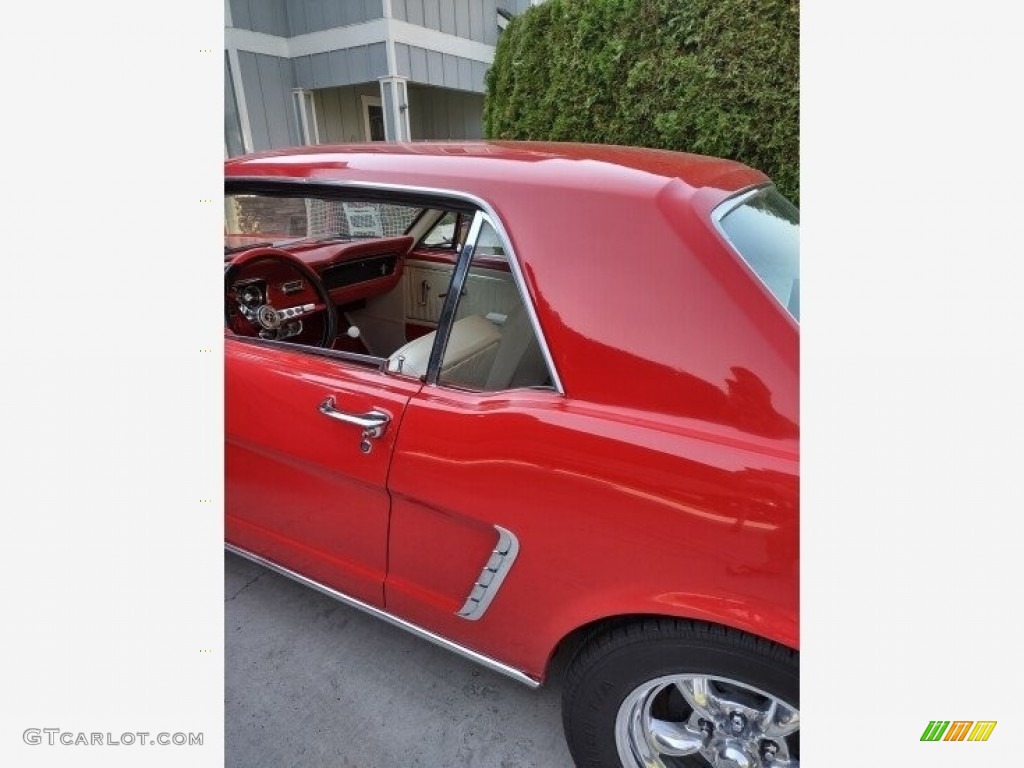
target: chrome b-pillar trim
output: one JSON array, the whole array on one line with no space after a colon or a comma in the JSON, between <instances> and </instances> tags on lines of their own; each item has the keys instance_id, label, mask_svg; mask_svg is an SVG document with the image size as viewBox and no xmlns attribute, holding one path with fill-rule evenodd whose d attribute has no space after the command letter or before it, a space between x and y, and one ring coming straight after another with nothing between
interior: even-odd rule
<instances>
[{"instance_id":1,"label":"chrome b-pillar trim","mask_svg":"<svg viewBox=\"0 0 1024 768\"><path fill-rule=\"evenodd\" d=\"M538 688L541 683L524 672L468 648L373 606L313 580L261 556L225 542L225 550L249 560L335 599L344 604L373 616L477 663L494 671L507 676L531 688Z\"/></svg>"},{"instance_id":2,"label":"chrome b-pillar trim","mask_svg":"<svg viewBox=\"0 0 1024 768\"><path fill-rule=\"evenodd\" d=\"M514 562L519 550L518 539L512 532L500 526L494 525L498 535L498 541L488 560L485 564L464 605L456 614L461 617L470 620L479 620L495 597Z\"/></svg>"}]
</instances>

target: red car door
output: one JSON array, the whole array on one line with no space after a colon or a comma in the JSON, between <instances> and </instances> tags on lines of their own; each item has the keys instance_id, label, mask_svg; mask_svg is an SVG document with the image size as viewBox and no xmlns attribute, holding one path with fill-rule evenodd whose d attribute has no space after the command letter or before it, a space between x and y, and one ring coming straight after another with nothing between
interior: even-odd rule
<instances>
[{"instance_id":1,"label":"red car door","mask_svg":"<svg viewBox=\"0 0 1024 768\"><path fill-rule=\"evenodd\" d=\"M422 387L418 381L387 376L370 366L306 350L262 345L227 337L225 369L226 405L226 502L225 535L228 545L263 557L321 583L376 606L383 606L383 585L387 563L387 537L390 509L386 483L393 448L407 402Z\"/></svg>"}]
</instances>

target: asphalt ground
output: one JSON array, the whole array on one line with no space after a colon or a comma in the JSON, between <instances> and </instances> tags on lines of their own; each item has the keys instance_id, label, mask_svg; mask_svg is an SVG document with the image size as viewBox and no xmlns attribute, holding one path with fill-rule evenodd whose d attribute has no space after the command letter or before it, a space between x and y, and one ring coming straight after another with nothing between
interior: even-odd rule
<instances>
[{"instance_id":1,"label":"asphalt ground","mask_svg":"<svg viewBox=\"0 0 1024 768\"><path fill-rule=\"evenodd\" d=\"M573 768L560 725L560 674L539 689L531 689L235 555L225 553L225 765L229 768L339 768L405 768L412 765L427 768Z\"/></svg>"}]
</instances>

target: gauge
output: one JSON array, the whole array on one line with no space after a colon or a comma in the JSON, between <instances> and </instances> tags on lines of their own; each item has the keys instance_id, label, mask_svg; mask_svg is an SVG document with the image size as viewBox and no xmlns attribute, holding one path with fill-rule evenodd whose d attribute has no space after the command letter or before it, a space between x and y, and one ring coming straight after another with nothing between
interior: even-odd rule
<instances>
[{"instance_id":1,"label":"gauge","mask_svg":"<svg viewBox=\"0 0 1024 768\"><path fill-rule=\"evenodd\" d=\"M255 308L265 303L263 292L258 284L254 283L240 284L235 286L236 295L240 303L249 308Z\"/></svg>"}]
</instances>

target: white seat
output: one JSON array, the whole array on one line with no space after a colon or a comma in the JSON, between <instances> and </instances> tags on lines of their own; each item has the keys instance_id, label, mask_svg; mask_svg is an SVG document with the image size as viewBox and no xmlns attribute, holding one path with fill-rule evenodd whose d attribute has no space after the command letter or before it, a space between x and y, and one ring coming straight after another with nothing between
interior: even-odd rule
<instances>
[{"instance_id":1,"label":"white seat","mask_svg":"<svg viewBox=\"0 0 1024 768\"><path fill-rule=\"evenodd\" d=\"M543 386L549 379L546 365L535 334L525 310L520 305L510 313L502 325L501 332L502 339L496 354L494 363L488 374L485 389L489 391L495 391L523 387Z\"/></svg>"},{"instance_id":2,"label":"white seat","mask_svg":"<svg viewBox=\"0 0 1024 768\"><path fill-rule=\"evenodd\" d=\"M495 325L480 315L471 315L454 322L446 349L441 371L441 381L484 390L502 337ZM398 372L415 377L421 377L426 374L431 351L436 335L435 331L405 344L389 357L387 369L392 372Z\"/></svg>"}]
</instances>

